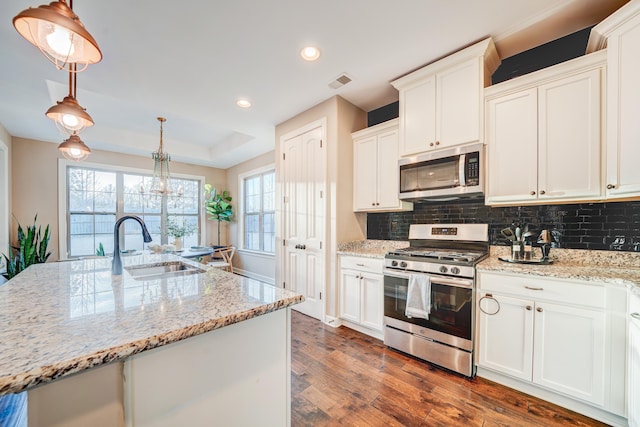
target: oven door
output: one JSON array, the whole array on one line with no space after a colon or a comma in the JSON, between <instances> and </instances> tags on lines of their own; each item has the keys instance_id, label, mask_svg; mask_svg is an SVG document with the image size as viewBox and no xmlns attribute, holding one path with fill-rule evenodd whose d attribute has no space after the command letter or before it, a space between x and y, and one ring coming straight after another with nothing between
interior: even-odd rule
<instances>
[{"instance_id":1,"label":"oven door","mask_svg":"<svg viewBox=\"0 0 640 427\"><path fill-rule=\"evenodd\" d=\"M414 317L409 318L405 314L409 277L411 273L386 268L384 272L384 315L387 324L394 327L401 325L401 329L408 329L407 332L420 334L454 346L471 350L473 329L473 280L453 277L430 274L432 308L428 320Z\"/></svg>"}]
</instances>

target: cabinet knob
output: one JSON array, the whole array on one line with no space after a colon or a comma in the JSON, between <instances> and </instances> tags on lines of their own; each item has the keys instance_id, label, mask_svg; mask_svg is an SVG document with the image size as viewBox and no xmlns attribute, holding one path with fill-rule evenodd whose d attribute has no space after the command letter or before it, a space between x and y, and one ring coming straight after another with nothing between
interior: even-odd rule
<instances>
[{"instance_id":1,"label":"cabinet knob","mask_svg":"<svg viewBox=\"0 0 640 427\"><path fill-rule=\"evenodd\" d=\"M544 310L540 307L537 307L536 310L537 312L541 312Z\"/></svg>"},{"instance_id":2,"label":"cabinet knob","mask_svg":"<svg viewBox=\"0 0 640 427\"><path fill-rule=\"evenodd\" d=\"M540 193L542 195L546 194L547 193L543 190L541 190Z\"/></svg>"},{"instance_id":3,"label":"cabinet knob","mask_svg":"<svg viewBox=\"0 0 640 427\"><path fill-rule=\"evenodd\" d=\"M608 184L606 188L609 189L615 189L616 186L612 184Z\"/></svg>"},{"instance_id":4,"label":"cabinet knob","mask_svg":"<svg viewBox=\"0 0 640 427\"><path fill-rule=\"evenodd\" d=\"M435 143L436 147L438 145L440 145L440 143L441 142L437 141Z\"/></svg>"},{"instance_id":5,"label":"cabinet knob","mask_svg":"<svg viewBox=\"0 0 640 427\"><path fill-rule=\"evenodd\" d=\"M527 305L525 308L526 308L526 310L530 311L532 310L532 306L531 305Z\"/></svg>"},{"instance_id":6,"label":"cabinet knob","mask_svg":"<svg viewBox=\"0 0 640 427\"><path fill-rule=\"evenodd\" d=\"M375 202L371 202L373 203L370 205L375 206Z\"/></svg>"},{"instance_id":7,"label":"cabinet knob","mask_svg":"<svg viewBox=\"0 0 640 427\"><path fill-rule=\"evenodd\" d=\"M434 146L434 143L432 142L428 145L432 147Z\"/></svg>"},{"instance_id":8,"label":"cabinet knob","mask_svg":"<svg viewBox=\"0 0 640 427\"><path fill-rule=\"evenodd\" d=\"M536 194L536 192L535 191L531 191L530 194L531 196L532 194L532 196Z\"/></svg>"},{"instance_id":9,"label":"cabinet knob","mask_svg":"<svg viewBox=\"0 0 640 427\"><path fill-rule=\"evenodd\" d=\"M376 202L376 206L379 206L381 204L378 202Z\"/></svg>"}]
</instances>

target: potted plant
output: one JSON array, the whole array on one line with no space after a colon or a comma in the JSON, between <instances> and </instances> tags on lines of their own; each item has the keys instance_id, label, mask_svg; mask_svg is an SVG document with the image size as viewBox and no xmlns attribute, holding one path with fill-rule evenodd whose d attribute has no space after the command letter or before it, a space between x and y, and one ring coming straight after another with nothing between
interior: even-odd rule
<instances>
[{"instance_id":1,"label":"potted plant","mask_svg":"<svg viewBox=\"0 0 640 427\"><path fill-rule=\"evenodd\" d=\"M10 279L28 267L33 264L46 262L51 253L46 251L50 238L50 232L49 225L46 226L44 233L42 233L41 227L36 225L37 219L37 213L34 219L34 224L27 227L25 231L18 222L18 236L17 245L9 248L8 254L3 254L7 270L5 274L6 278Z\"/></svg>"},{"instance_id":2,"label":"potted plant","mask_svg":"<svg viewBox=\"0 0 640 427\"><path fill-rule=\"evenodd\" d=\"M177 250L181 250L183 237L190 235L197 230L197 225L187 221L184 219L180 222L170 219L168 219L167 228L167 235L174 237L174 244Z\"/></svg>"},{"instance_id":3,"label":"potted plant","mask_svg":"<svg viewBox=\"0 0 640 427\"><path fill-rule=\"evenodd\" d=\"M233 214L233 209L231 204L232 198L226 190L221 193L217 191L214 187L209 184L205 184L205 198L204 205L207 212L210 216L209 220L214 220L218 221L217 237L218 237L217 241L219 246L221 241L220 234L220 225L222 221L230 222Z\"/></svg>"}]
</instances>

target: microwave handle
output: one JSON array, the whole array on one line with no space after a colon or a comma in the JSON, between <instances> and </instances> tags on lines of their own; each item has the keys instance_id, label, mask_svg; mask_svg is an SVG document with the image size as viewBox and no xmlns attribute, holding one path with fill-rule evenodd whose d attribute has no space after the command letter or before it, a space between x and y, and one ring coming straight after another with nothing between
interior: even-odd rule
<instances>
[{"instance_id":1,"label":"microwave handle","mask_svg":"<svg viewBox=\"0 0 640 427\"><path fill-rule=\"evenodd\" d=\"M466 162L466 154L460 154L459 159L459 185L462 187L466 186L466 170L465 166Z\"/></svg>"}]
</instances>

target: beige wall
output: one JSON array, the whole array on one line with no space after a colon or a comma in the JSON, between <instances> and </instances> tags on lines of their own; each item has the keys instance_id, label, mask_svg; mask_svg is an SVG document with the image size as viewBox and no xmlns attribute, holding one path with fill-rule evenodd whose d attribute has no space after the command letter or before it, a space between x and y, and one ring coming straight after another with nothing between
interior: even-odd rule
<instances>
[{"instance_id":1,"label":"beige wall","mask_svg":"<svg viewBox=\"0 0 640 427\"><path fill-rule=\"evenodd\" d=\"M226 189L230 192L233 198L234 218L229 227L228 237L231 244L241 249L242 237L240 234L240 220L239 216L240 196L240 191L239 176L245 173L264 167L275 164L275 151L269 152L230 168L226 170L227 185ZM272 283L274 283L275 277L275 257L267 255L253 253L239 249L234 256L233 261L234 271L252 277Z\"/></svg>"},{"instance_id":2,"label":"beige wall","mask_svg":"<svg viewBox=\"0 0 640 427\"><path fill-rule=\"evenodd\" d=\"M315 106L276 126L276 158L281 159L280 147L281 137L311 123L322 119L326 119L327 167L327 186L328 216L325 224L327 237L325 257L326 272L325 299L325 315L337 317L338 282L337 259L337 243L356 240L366 239L366 216L353 214L353 147L351 133L366 127L366 113L340 97L335 96ZM276 240L276 281L281 285L283 275L281 262L282 258L282 213L280 204L277 204L276 219L277 223ZM276 176L279 192L281 188L279 162L276 166Z\"/></svg>"},{"instance_id":3,"label":"beige wall","mask_svg":"<svg viewBox=\"0 0 640 427\"><path fill-rule=\"evenodd\" d=\"M20 138L13 138L11 155L12 179L12 199L11 211L17 220L24 225L30 224L37 212L39 224L49 224L51 228L51 242L49 248L52 252L50 260L59 260L58 247L58 159L62 157L54 143L45 142ZM145 157L130 155L98 150L93 150L87 162L143 169L152 171L153 163L151 156ZM201 166L191 165L178 162L171 162L171 173L205 176L205 182L210 183L217 188L222 188L226 186L226 174L224 170ZM206 221L206 232L204 238L204 244L216 241L216 226L214 221ZM14 220L11 225L15 235L16 224Z\"/></svg>"}]
</instances>

